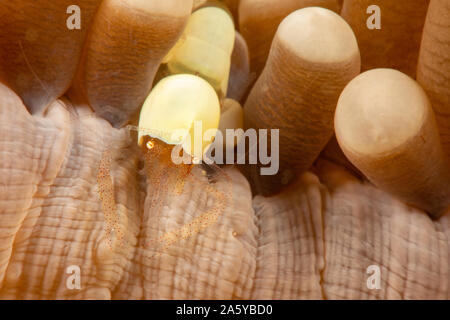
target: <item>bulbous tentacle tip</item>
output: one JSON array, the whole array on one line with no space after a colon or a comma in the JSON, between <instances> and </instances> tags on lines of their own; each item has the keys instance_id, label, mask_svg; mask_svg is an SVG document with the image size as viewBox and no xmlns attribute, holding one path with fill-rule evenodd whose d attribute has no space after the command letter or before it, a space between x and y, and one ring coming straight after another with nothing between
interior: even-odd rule
<instances>
[{"instance_id":1,"label":"bulbous tentacle tip","mask_svg":"<svg viewBox=\"0 0 450 320\"><path fill-rule=\"evenodd\" d=\"M353 31L346 21L333 11L324 8L316 7L309 7L295 11L286 17L281 23L277 32L278 41L282 41L285 47L295 52L295 55L312 63L326 63L333 64L345 62L353 60L357 57L359 58L359 50L357 40ZM310 27L313 23L314 27Z\"/></svg>"},{"instance_id":2,"label":"bulbous tentacle tip","mask_svg":"<svg viewBox=\"0 0 450 320\"><path fill-rule=\"evenodd\" d=\"M289 1L267 0L241 0L239 3L239 30L248 43L251 63L250 64L252 72L255 72L257 78L264 69L270 51L271 45L279 25L289 14L299 9L316 6L329 9L337 13L341 10L337 0L307 0Z\"/></svg>"},{"instance_id":3,"label":"bulbous tentacle tip","mask_svg":"<svg viewBox=\"0 0 450 320\"><path fill-rule=\"evenodd\" d=\"M232 18L224 9L216 6L205 6L193 12L181 37L165 58L164 61L170 73L175 74L180 74L185 73L198 75L209 82L217 92L220 97L225 97L227 94L228 81L230 72L231 56L233 49L235 34L234 26Z\"/></svg>"},{"instance_id":4,"label":"bulbous tentacle tip","mask_svg":"<svg viewBox=\"0 0 450 320\"><path fill-rule=\"evenodd\" d=\"M183 149L194 158L201 159L208 147L213 141L219 125L220 113L220 105L218 97L214 89L208 82L197 76L186 74L180 74L167 77L160 81L151 92L144 104L140 114L138 142L141 146L143 137L147 135L161 140L170 145L182 145Z\"/></svg>"},{"instance_id":5,"label":"bulbous tentacle tip","mask_svg":"<svg viewBox=\"0 0 450 320\"><path fill-rule=\"evenodd\" d=\"M450 203L450 168L441 144L434 114L425 91L411 78L397 70L389 69L374 69L360 74L347 85L340 96L335 115L335 129L337 140L348 159L378 187L398 197L407 203L427 211L434 217L440 216Z\"/></svg>"},{"instance_id":6,"label":"bulbous tentacle tip","mask_svg":"<svg viewBox=\"0 0 450 320\"><path fill-rule=\"evenodd\" d=\"M281 23L273 40L270 54L263 72L250 92L244 107L244 129L279 129L279 141L271 138L271 148L276 152L273 156L279 158L279 171L271 175L262 175L259 169L263 165L248 165L247 175L253 180L252 185L266 195L278 193L297 176L309 169L333 136L333 118L339 96L346 84L360 72L360 58L358 46L354 33L349 26L339 15L328 9L316 7L309 7L292 12Z\"/></svg>"},{"instance_id":7,"label":"bulbous tentacle tip","mask_svg":"<svg viewBox=\"0 0 450 320\"><path fill-rule=\"evenodd\" d=\"M104 118L117 128L124 126L142 105L151 88L155 75L162 60L181 35L192 9L192 1L170 0L164 1L150 0L128 1L107 0L102 3L97 12L84 47L83 54L71 91L76 96L91 107L100 116Z\"/></svg>"}]
</instances>

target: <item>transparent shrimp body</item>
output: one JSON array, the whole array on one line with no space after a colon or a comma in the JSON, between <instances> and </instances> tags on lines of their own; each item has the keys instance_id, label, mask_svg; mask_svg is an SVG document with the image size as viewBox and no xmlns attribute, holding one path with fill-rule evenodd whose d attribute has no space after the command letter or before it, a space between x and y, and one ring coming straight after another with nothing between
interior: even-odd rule
<instances>
[{"instance_id":1,"label":"transparent shrimp body","mask_svg":"<svg viewBox=\"0 0 450 320\"><path fill-rule=\"evenodd\" d=\"M199 160L214 138L205 141L205 147L197 155L190 149L186 148L186 139L191 140L189 133L194 121L201 121L204 130L217 129L220 116L220 108L218 98L214 90L204 79L191 75L174 75L162 80L153 90L142 108L138 127L128 126L127 128L138 132L139 153L144 163L144 169L141 173L146 176L147 187L144 214L151 222L145 223L156 229L140 243L147 257L151 258L163 253L174 244L194 236L215 224L228 206L231 195L231 181L227 174L214 164L194 164L194 159ZM105 151L101 160L97 176L99 197L105 217L105 234L110 243L126 241L127 237L123 233L121 226L116 214L117 208L114 197L114 179L111 170L114 157L118 152ZM205 206L200 206L192 220L174 227L165 227L162 215L167 215L167 208L174 203L186 201L186 193L193 189L200 190L213 199ZM183 151L184 162L176 164L172 158L174 150ZM178 136L174 133L181 129L188 134ZM185 189L188 180L190 189ZM216 186L216 181L220 181L220 187Z\"/></svg>"},{"instance_id":2,"label":"transparent shrimp body","mask_svg":"<svg viewBox=\"0 0 450 320\"><path fill-rule=\"evenodd\" d=\"M230 204L231 196L231 181L227 174L216 165L197 164L174 164L171 158L171 153L176 146L170 145L156 138L145 136L143 140L142 149L148 186L146 206L147 213L146 218L148 224L152 226L154 235L147 237L144 242L145 255L150 258L163 254L173 245L190 238L215 225ZM167 214L162 213L175 202L185 200L193 189L200 190L213 199L212 203L201 209L190 221L169 229L165 228L163 224ZM189 182L190 189L186 190L186 182ZM220 187L216 185L217 180L221 182Z\"/></svg>"}]
</instances>

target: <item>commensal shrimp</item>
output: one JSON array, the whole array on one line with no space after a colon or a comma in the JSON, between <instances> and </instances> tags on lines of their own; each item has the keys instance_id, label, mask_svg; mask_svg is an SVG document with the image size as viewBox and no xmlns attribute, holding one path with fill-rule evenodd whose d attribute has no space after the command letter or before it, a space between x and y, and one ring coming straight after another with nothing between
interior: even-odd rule
<instances>
[{"instance_id":1,"label":"commensal shrimp","mask_svg":"<svg viewBox=\"0 0 450 320\"><path fill-rule=\"evenodd\" d=\"M175 146L167 144L156 138L145 136L141 149L148 183L159 188L147 195L150 199L150 210L157 215L163 210L164 202L168 195L177 196L183 194L185 182L190 179L201 186L205 193L213 198L212 204L207 206L206 210L189 222L178 228L169 231L158 237L151 238L143 244L144 248L150 249L154 253L147 258L152 258L166 251L171 245L194 236L215 224L230 204L231 196L231 178L220 168L214 164L174 164L171 158L172 151ZM105 219L105 236L112 251L113 245L113 239L122 245L125 238L120 222L114 195L114 186L111 172L112 154L111 150L106 150L102 155L97 175L98 192ZM215 184L219 180L225 184L218 189ZM128 126L128 130L140 130L136 127Z\"/></svg>"},{"instance_id":2,"label":"commensal shrimp","mask_svg":"<svg viewBox=\"0 0 450 320\"><path fill-rule=\"evenodd\" d=\"M150 184L158 187L147 196L151 197L151 210L158 215L165 201L170 195L175 196L180 196L183 192L185 182L189 180L205 192L209 196L213 198L212 205L207 205L207 209L189 222L178 228L169 231L158 237L152 238L145 243L145 247L150 249L155 253L147 258L154 257L164 252L172 245L200 233L215 224L230 204L231 196L231 179L225 172L216 165L198 164L174 164L171 159L171 154L173 150L174 146L166 144L159 139L146 136L143 145L143 157L145 162L146 174ZM216 183L219 179L226 184L217 189Z\"/></svg>"},{"instance_id":3,"label":"commensal shrimp","mask_svg":"<svg viewBox=\"0 0 450 320\"><path fill-rule=\"evenodd\" d=\"M229 177L217 166L201 164L213 142L219 127L220 113L220 104L216 91L208 82L197 76L185 74L169 76L159 81L145 101L140 112L139 127L128 126L129 130L138 131L138 144L142 153L149 188L143 220L143 227L158 228L165 234L152 238L147 244L144 239L143 247L156 254L160 254L173 244L197 234L216 223L226 208L231 192ZM179 228L171 224L172 231L166 232L164 223L168 220L160 214L167 213L166 208L174 207L173 197L188 195L184 187L186 181L190 182L191 190L201 190L200 195L213 198L212 205L205 204L206 208L202 205L201 214L197 215L197 207L191 221ZM110 160L102 159L98 176L100 197L106 220L106 235L111 237L114 231L120 230L118 223L114 195L110 173ZM188 208L179 208L174 212L187 213ZM178 152L182 151L182 156L177 159L172 156ZM215 186L215 181L221 184L220 189ZM111 154L105 153L104 157L111 157ZM202 165L204 170L198 170ZM153 229L149 232L159 232ZM176 219L170 222L177 223Z\"/></svg>"}]
</instances>

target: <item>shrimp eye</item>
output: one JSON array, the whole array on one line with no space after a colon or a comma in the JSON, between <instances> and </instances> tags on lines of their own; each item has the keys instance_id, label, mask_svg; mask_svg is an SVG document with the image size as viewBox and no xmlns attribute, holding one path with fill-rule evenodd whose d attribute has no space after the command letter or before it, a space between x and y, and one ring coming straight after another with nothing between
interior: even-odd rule
<instances>
[{"instance_id":1,"label":"shrimp eye","mask_svg":"<svg viewBox=\"0 0 450 320\"><path fill-rule=\"evenodd\" d=\"M148 141L146 144L147 149L151 150L152 149L154 148L154 143L152 141Z\"/></svg>"}]
</instances>

